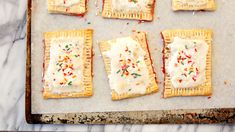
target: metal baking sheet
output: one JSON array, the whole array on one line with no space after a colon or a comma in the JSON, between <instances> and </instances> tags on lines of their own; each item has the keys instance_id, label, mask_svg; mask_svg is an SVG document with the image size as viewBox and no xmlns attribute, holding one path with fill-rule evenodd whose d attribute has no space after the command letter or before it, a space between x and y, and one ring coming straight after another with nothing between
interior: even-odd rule
<instances>
[{"instance_id":1,"label":"metal baking sheet","mask_svg":"<svg viewBox=\"0 0 235 132\"><path fill-rule=\"evenodd\" d=\"M233 16L235 1L229 0L225 2L221 1L217 1L219 6L216 12L173 12L171 9L171 0L157 1L155 11L155 18L153 22L138 23L138 21L128 20L104 19L100 16L96 15L101 9L102 0L88 2L88 13L83 17L49 14L47 13L46 4L46 0L29 0L28 19L28 37L27 46L28 52L26 90L26 118L29 123L92 123L90 124L99 123L205 123L234 122L234 112L235 102L233 100L235 96L235 92L232 85L235 84L235 72L231 72L235 66L235 60L231 57L235 57L232 52L235 47L235 27ZM46 31L50 31L62 29L79 29L82 28L94 28L94 40L93 42L95 55L94 58L94 97L83 99L59 99L44 100L41 93L42 89L41 76L42 70L43 42L42 33ZM212 97L180 97L165 99L161 98L163 87L162 82L163 78L161 70L162 64L162 42L160 32L165 29L174 29L176 28L180 29L203 28L210 28L214 30L213 53L213 85L214 91ZM106 40L129 35L132 33L132 30L139 30L148 32L148 41L155 69L158 76L160 91L155 94L132 99L128 99L120 101L111 101L110 91L106 74L104 70L104 66L97 43L98 40ZM223 59L229 57L232 59Z\"/></svg>"}]
</instances>

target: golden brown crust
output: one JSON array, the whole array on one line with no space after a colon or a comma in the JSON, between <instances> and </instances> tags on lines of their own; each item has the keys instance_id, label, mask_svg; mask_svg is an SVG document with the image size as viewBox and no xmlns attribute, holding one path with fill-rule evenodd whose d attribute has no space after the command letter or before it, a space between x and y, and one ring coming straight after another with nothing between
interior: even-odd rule
<instances>
[{"instance_id":1,"label":"golden brown crust","mask_svg":"<svg viewBox=\"0 0 235 132\"><path fill-rule=\"evenodd\" d=\"M147 11L143 12L144 11L114 11L112 8L112 3L111 5L112 0L103 0L103 5L102 16L106 18L110 18L127 19L141 20L146 21L152 21L153 19L154 13L154 9L155 1L157 0L149 0L148 8Z\"/></svg>"},{"instance_id":2,"label":"golden brown crust","mask_svg":"<svg viewBox=\"0 0 235 132\"><path fill-rule=\"evenodd\" d=\"M54 4L56 0L47 0L48 8L48 12L53 13L59 13L63 14L83 16L86 13L87 9L87 0L82 0L77 4L73 5L69 7L59 6L55 6L55 4Z\"/></svg>"},{"instance_id":3,"label":"golden brown crust","mask_svg":"<svg viewBox=\"0 0 235 132\"><path fill-rule=\"evenodd\" d=\"M172 8L174 11L183 10L203 10L212 11L216 10L216 5L215 0L188 0L188 1L184 3L185 0L172 0Z\"/></svg>"},{"instance_id":4,"label":"golden brown crust","mask_svg":"<svg viewBox=\"0 0 235 132\"><path fill-rule=\"evenodd\" d=\"M177 96L200 96L200 95L204 96L208 96L212 94L211 73L211 63L212 59L211 55L212 39L212 30L206 29L194 29L192 30L166 30L162 32L162 34L164 41L164 55L163 59L164 65L164 69L168 62L168 59L170 54L170 50L167 48L166 47L167 45L173 42L174 37L177 37L191 39L201 39L205 41L208 44L209 48L208 53L206 59L206 82L203 84L196 87L190 88L174 88L171 83L170 78L170 76L168 75L166 70L163 71L165 71L164 82L164 88L163 97L165 98Z\"/></svg>"},{"instance_id":5,"label":"golden brown crust","mask_svg":"<svg viewBox=\"0 0 235 132\"><path fill-rule=\"evenodd\" d=\"M119 100L127 98L131 98L145 95L157 92L158 91L158 87L156 81L156 75L154 71L152 66L152 62L149 54L146 54L145 58L145 62L148 68L149 73L151 80L151 86L150 86L146 89L146 93L144 94L131 94L129 93L119 94L113 90L112 91L112 100ZM109 75L111 71L110 64L110 59L103 53L110 50L111 46L112 43L108 43L107 41L101 41L99 44L101 52L102 52L103 60L104 58L105 68L108 75ZM136 33L131 37L134 39L138 42L140 43L140 45L146 53L149 53L149 51L147 43L146 34L143 32L138 32L140 33ZM110 40L114 42L117 40Z\"/></svg>"},{"instance_id":6,"label":"golden brown crust","mask_svg":"<svg viewBox=\"0 0 235 132\"><path fill-rule=\"evenodd\" d=\"M83 72L83 86L84 90L80 92L69 92L53 93L50 88L47 87L47 82L48 81L44 80L44 88L43 95L45 99L52 98L68 98L83 97L87 97L92 96L93 93L92 88L92 38L93 30L91 29L88 29L84 30L74 30L62 31L48 32L44 33L44 38L45 44L44 48L45 52L44 59L44 74L48 67L50 59L50 43L52 38L67 37L83 37L84 39L83 58L84 69Z\"/></svg>"}]
</instances>

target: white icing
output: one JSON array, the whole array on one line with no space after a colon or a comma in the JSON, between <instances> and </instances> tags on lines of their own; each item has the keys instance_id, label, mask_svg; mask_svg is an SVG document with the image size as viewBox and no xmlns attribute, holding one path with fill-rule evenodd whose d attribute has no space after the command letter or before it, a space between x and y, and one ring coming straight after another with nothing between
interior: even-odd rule
<instances>
[{"instance_id":1,"label":"white icing","mask_svg":"<svg viewBox=\"0 0 235 132\"><path fill-rule=\"evenodd\" d=\"M47 83L49 88L51 88L52 92L58 93L68 91L79 91L83 90L82 85L83 85L82 80L83 76L83 59L82 61L83 53L83 46L84 42L83 38L66 38L62 37L60 38L52 39L50 43L50 59L49 63L48 68L45 74L45 80ZM68 61L63 61L65 57L69 57ZM69 66L73 68L66 68L65 68L67 64ZM64 82L66 77L66 83L62 84L59 83ZM70 80L73 83L69 84ZM66 70L61 70L64 69Z\"/></svg>"},{"instance_id":2,"label":"white icing","mask_svg":"<svg viewBox=\"0 0 235 132\"><path fill-rule=\"evenodd\" d=\"M134 11L132 10L139 11L146 11L147 9L148 3L149 5L149 0L134 0L137 2L135 2L128 0L112 0L112 9L115 10L129 10Z\"/></svg>"},{"instance_id":3,"label":"white icing","mask_svg":"<svg viewBox=\"0 0 235 132\"><path fill-rule=\"evenodd\" d=\"M204 0L178 0L177 2L180 4L184 5L185 4L190 5L194 5L195 7L195 5L199 6L200 5L204 5L208 3Z\"/></svg>"},{"instance_id":4,"label":"white icing","mask_svg":"<svg viewBox=\"0 0 235 132\"><path fill-rule=\"evenodd\" d=\"M144 60L144 57L146 53L141 47L139 43L134 40L130 37L126 37L128 38L121 38L117 39L115 43L110 41L108 42L111 43L111 50L108 51L104 53L105 55L111 59L111 74L108 76L111 89L115 90L118 94L127 93L135 93L144 94L146 91L146 89L150 84L151 83L148 70ZM121 76L122 72L122 71L118 73L118 72L121 68L123 65L123 63L120 63L120 60L124 60L121 62L130 62L129 65L137 64L137 66L133 68L131 65L128 69L129 75L127 75ZM139 76L135 78L134 77L132 73L137 73L142 76ZM126 53L127 49L128 47L128 53L127 51Z\"/></svg>"},{"instance_id":5,"label":"white icing","mask_svg":"<svg viewBox=\"0 0 235 132\"><path fill-rule=\"evenodd\" d=\"M178 37L175 37L173 42L170 44L168 46L170 50L170 54L169 61L168 65L166 66L167 72L170 76L172 84L174 88L186 88L198 86L206 81L206 74L205 76L206 68L206 58L208 51L208 47L207 43L203 40L182 39ZM182 61L178 61L179 56L184 56L181 58L186 58ZM190 59L186 57L189 56L190 57L192 57ZM182 51L186 53L184 54L182 52ZM196 77L196 81L194 80Z\"/></svg>"},{"instance_id":6,"label":"white icing","mask_svg":"<svg viewBox=\"0 0 235 132\"><path fill-rule=\"evenodd\" d=\"M73 5L77 4L81 1L79 0L55 0L55 4L54 2L55 6L59 6L70 7Z\"/></svg>"}]
</instances>

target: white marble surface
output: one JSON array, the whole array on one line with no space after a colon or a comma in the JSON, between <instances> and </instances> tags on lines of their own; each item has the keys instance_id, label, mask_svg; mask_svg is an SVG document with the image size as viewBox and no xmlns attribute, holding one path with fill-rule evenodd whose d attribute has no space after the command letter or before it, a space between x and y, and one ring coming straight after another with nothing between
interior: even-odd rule
<instances>
[{"instance_id":1,"label":"white marble surface","mask_svg":"<svg viewBox=\"0 0 235 132\"><path fill-rule=\"evenodd\" d=\"M54 131L77 131L100 132L104 131L111 132L109 131L116 132L155 132L189 132L194 131L201 132L235 132L235 126L227 125L30 125L26 123L24 115L24 106L25 98L24 100L25 93L24 89L25 81L25 71L26 49L25 29L26 23L26 0L0 0L0 130L33 130L37 131L41 130Z\"/></svg>"}]
</instances>

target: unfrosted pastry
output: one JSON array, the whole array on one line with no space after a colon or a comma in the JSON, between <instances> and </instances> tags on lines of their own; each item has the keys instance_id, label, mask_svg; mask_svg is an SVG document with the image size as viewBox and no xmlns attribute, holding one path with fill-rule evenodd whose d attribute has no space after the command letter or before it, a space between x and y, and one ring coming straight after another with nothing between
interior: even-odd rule
<instances>
[{"instance_id":1,"label":"unfrosted pastry","mask_svg":"<svg viewBox=\"0 0 235 132\"><path fill-rule=\"evenodd\" d=\"M87 97L92 95L92 34L93 30L87 29L89 30L78 30L62 31L48 32L44 33L45 48L44 63L43 91L43 95L45 99L50 98L59 98L82 97Z\"/></svg>"},{"instance_id":2,"label":"unfrosted pastry","mask_svg":"<svg viewBox=\"0 0 235 132\"><path fill-rule=\"evenodd\" d=\"M103 5L102 17L110 18L129 19L134 19L138 20L153 21L154 11L155 0L104 0Z\"/></svg>"},{"instance_id":3,"label":"unfrosted pastry","mask_svg":"<svg viewBox=\"0 0 235 132\"><path fill-rule=\"evenodd\" d=\"M212 11L216 9L216 5L215 0L172 0L172 7L174 11L181 10L205 10Z\"/></svg>"},{"instance_id":4,"label":"unfrosted pastry","mask_svg":"<svg viewBox=\"0 0 235 132\"><path fill-rule=\"evenodd\" d=\"M100 50L101 50L109 80L110 87L112 91L112 99L117 100L134 97L153 93L158 91L158 87L156 81L156 76L152 66L152 62L150 57L146 38L146 34L143 32L139 32L141 33L136 33L132 36L129 37L119 38L113 40L105 41L100 42Z\"/></svg>"},{"instance_id":5,"label":"unfrosted pastry","mask_svg":"<svg viewBox=\"0 0 235 132\"><path fill-rule=\"evenodd\" d=\"M206 95L212 95L211 76L211 56L212 34L212 30L203 30L197 29L199 30L168 30L161 32L164 40L164 56L163 58L165 75L164 84L165 87L164 92L164 97L183 96Z\"/></svg>"},{"instance_id":6,"label":"unfrosted pastry","mask_svg":"<svg viewBox=\"0 0 235 132\"><path fill-rule=\"evenodd\" d=\"M86 13L87 9L87 0L47 0L48 7L48 11L51 13L61 13L63 14L83 16Z\"/></svg>"}]
</instances>

